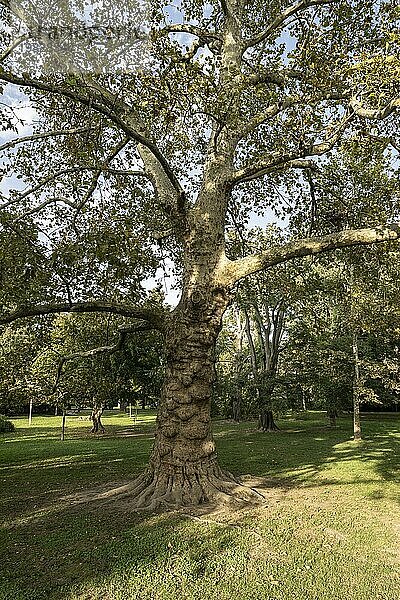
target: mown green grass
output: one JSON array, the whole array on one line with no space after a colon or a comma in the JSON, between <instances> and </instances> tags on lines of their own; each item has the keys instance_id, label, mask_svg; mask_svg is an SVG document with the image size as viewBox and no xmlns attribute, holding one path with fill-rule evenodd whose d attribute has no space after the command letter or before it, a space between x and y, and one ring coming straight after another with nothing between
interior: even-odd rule
<instances>
[{"instance_id":1,"label":"mown green grass","mask_svg":"<svg viewBox=\"0 0 400 600\"><path fill-rule=\"evenodd\" d=\"M393 415L371 415L363 419L364 442L357 444L351 441L351 419L340 419L337 429L327 429L322 413L309 413L305 419L288 418L279 422L282 431L270 435L257 432L253 423L216 422L215 431L220 460L224 467L263 489L267 506L195 513L148 514L131 511L129 500L75 505L63 500L63 496L102 485L111 487L135 477L145 465L151 448L154 413L140 413L137 423L117 413L104 417L105 435L90 436L90 422L67 417L67 440L60 442L60 417L36 417L31 428L23 418L14 419L16 433L0 435L1 534L0 541L0 600L112 600L149 599L330 600L396 600L400 595L399 453L400 417Z\"/></svg>"}]
</instances>

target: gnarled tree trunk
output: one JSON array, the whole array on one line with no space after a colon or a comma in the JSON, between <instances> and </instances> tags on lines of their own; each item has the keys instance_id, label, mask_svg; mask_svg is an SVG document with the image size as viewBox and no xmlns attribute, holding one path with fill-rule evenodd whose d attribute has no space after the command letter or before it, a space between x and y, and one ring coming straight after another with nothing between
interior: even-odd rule
<instances>
[{"instance_id":1,"label":"gnarled tree trunk","mask_svg":"<svg viewBox=\"0 0 400 600\"><path fill-rule=\"evenodd\" d=\"M90 417L93 423L92 430L91 428L91 433L99 433L99 429L104 434L105 430L101 420L104 408L102 405L95 404L95 405L92 410L91 417Z\"/></svg>"},{"instance_id":2,"label":"gnarled tree trunk","mask_svg":"<svg viewBox=\"0 0 400 600\"><path fill-rule=\"evenodd\" d=\"M240 485L231 474L224 472L219 466L211 430L211 419L210 415L212 386L215 378L215 354L216 340L221 327L221 319L228 302L226 293L215 294L206 307L200 302L197 308L193 297L181 302L171 317L166 334L166 367L165 380L157 418L156 437L148 470L136 480L134 492L136 506L153 509L162 506L178 506L204 503L209 501L224 499L233 494L244 499L256 495L253 491Z\"/></svg>"}]
</instances>

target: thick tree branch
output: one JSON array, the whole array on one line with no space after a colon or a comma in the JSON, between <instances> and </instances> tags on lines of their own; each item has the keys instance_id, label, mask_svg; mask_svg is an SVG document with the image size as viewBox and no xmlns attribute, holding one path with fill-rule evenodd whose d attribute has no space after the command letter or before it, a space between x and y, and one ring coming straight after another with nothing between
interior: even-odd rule
<instances>
[{"instance_id":1,"label":"thick tree branch","mask_svg":"<svg viewBox=\"0 0 400 600\"><path fill-rule=\"evenodd\" d=\"M75 90L46 82L33 79L26 76L20 77L12 73L6 71L0 66L0 80L23 87L28 87L68 98L76 102L80 103L105 116L112 122L118 126L128 137L144 147L151 153L161 166L172 187L179 198L184 194L180 184L167 160L154 142L147 136L143 133L139 132L129 121L129 113L132 110L124 104L124 111L120 105L120 115L115 109L115 97L110 93L114 99L114 104L96 90L94 84L92 87L86 86L87 96L83 95Z\"/></svg>"},{"instance_id":2,"label":"thick tree branch","mask_svg":"<svg viewBox=\"0 0 400 600\"><path fill-rule=\"evenodd\" d=\"M150 324L156 329L163 331L164 327L164 315L160 310L156 309L144 308L127 305L111 303L111 302L94 301L92 302L62 303L47 304L31 306L23 306L8 314L0 315L0 324L7 324L23 318L52 314L67 313L97 313L95 312L114 314L137 319L145 321Z\"/></svg>"},{"instance_id":3,"label":"thick tree branch","mask_svg":"<svg viewBox=\"0 0 400 600\"><path fill-rule=\"evenodd\" d=\"M252 47L267 40L269 36L273 33L291 17L308 8L313 6L330 4L338 0L300 0L287 8L270 23L263 32L256 36L246 42L245 47L248 48Z\"/></svg>"},{"instance_id":4,"label":"thick tree branch","mask_svg":"<svg viewBox=\"0 0 400 600\"><path fill-rule=\"evenodd\" d=\"M305 73L295 69L276 69L270 70L263 68L258 72L244 76L244 85L251 87L266 84L273 84L279 87L283 88L285 84L288 80L293 80L302 81L306 80ZM252 68L255 68L251 65L248 65Z\"/></svg>"},{"instance_id":5,"label":"thick tree branch","mask_svg":"<svg viewBox=\"0 0 400 600\"><path fill-rule=\"evenodd\" d=\"M396 98L389 102L384 108L378 109L366 108L360 101L356 99L352 99L350 102L350 106L354 112L357 116L371 120L382 120L386 118L396 110L400 108L400 98Z\"/></svg>"},{"instance_id":6,"label":"thick tree branch","mask_svg":"<svg viewBox=\"0 0 400 600\"><path fill-rule=\"evenodd\" d=\"M178 181L173 179L174 175L172 171L168 171L151 149L143 144L138 143L137 149L145 167L146 171L151 179L158 196L158 199L163 210L178 226L179 232L186 223L186 197L183 189L180 185ZM129 125L143 134L147 135L146 128L138 115L133 112L131 107L111 92L99 84L97 80L90 78L86 85L95 90L101 97L114 111L116 106L125 115L126 121Z\"/></svg>"},{"instance_id":7,"label":"thick tree branch","mask_svg":"<svg viewBox=\"0 0 400 600\"><path fill-rule=\"evenodd\" d=\"M53 387L52 393L55 393L61 378L64 365L67 362L78 359L92 358L97 355L106 354L111 355L121 350L126 340L127 334L149 331L153 329L152 325L148 323L141 323L131 327L123 327L119 328L119 336L117 342L113 345L94 348L87 351L77 352L60 358L58 365L56 377Z\"/></svg>"},{"instance_id":8,"label":"thick tree branch","mask_svg":"<svg viewBox=\"0 0 400 600\"><path fill-rule=\"evenodd\" d=\"M296 240L279 247L273 247L262 253L253 255L234 261L227 261L220 271L220 280L226 285L231 285L244 277L270 267L293 259L322 253L340 248L398 240L400 236L400 224L395 224L384 227L378 227L353 230L347 230L319 237Z\"/></svg>"}]
</instances>

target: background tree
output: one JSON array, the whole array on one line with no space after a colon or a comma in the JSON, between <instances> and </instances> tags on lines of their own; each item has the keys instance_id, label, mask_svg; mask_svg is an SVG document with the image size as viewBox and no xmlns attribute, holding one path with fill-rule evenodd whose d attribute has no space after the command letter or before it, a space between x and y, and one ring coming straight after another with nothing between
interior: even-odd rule
<instances>
[{"instance_id":1,"label":"background tree","mask_svg":"<svg viewBox=\"0 0 400 600\"><path fill-rule=\"evenodd\" d=\"M96 411L107 407L111 408L118 403L128 404L139 399L138 392L157 398L160 393L160 338L153 333L141 334L140 343L134 335L123 344L119 343L121 327L117 319L109 316L63 314L54 319L49 336L49 342L35 362L35 373L49 402L59 404L63 407L89 407Z\"/></svg>"},{"instance_id":2,"label":"background tree","mask_svg":"<svg viewBox=\"0 0 400 600\"><path fill-rule=\"evenodd\" d=\"M7 414L13 414L29 408L29 420L31 423L33 406L44 402L40 381L35 375L35 362L44 350L48 341L47 322L37 322L31 328L23 324L12 324L2 330L0 337L0 413Z\"/></svg>"},{"instance_id":3,"label":"background tree","mask_svg":"<svg viewBox=\"0 0 400 600\"><path fill-rule=\"evenodd\" d=\"M312 263L304 274L309 294L300 298L293 308L288 320L288 340L285 347L280 375L286 383L287 393L295 398L300 406L299 397L306 395L308 406L319 409L326 407L331 423L335 424L335 414L341 410L353 410L354 392L362 406L393 405L397 398L398 372L396 361L398 338L398 326L397 303L392 301L398 294L398 284L396 252L383 255L370 249L362 253L352 254L349 266L349 255L337 256L335 261ZM354 356L354 339L356 335L357 357ZM369 265L368 273L365 269L365 263Z\"/></svg>"}]
</instances>

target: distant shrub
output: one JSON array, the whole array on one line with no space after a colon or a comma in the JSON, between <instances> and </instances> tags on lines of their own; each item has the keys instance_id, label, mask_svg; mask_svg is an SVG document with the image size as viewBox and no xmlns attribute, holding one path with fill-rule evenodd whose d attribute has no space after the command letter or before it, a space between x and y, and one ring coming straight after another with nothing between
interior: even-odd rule
<instances>
[{"instance_id":1,"label":"distant shrub","mask_svg":"<svg viewBox=\"0 0 400 600\"><path fill-rule=\"evenodd\" d=\"M5 416L1 415L0 416L0 433L9 432L11 432L15 430L15 426L14 425L11 421L7 420Z\"/></svg>"}]
</instances>

